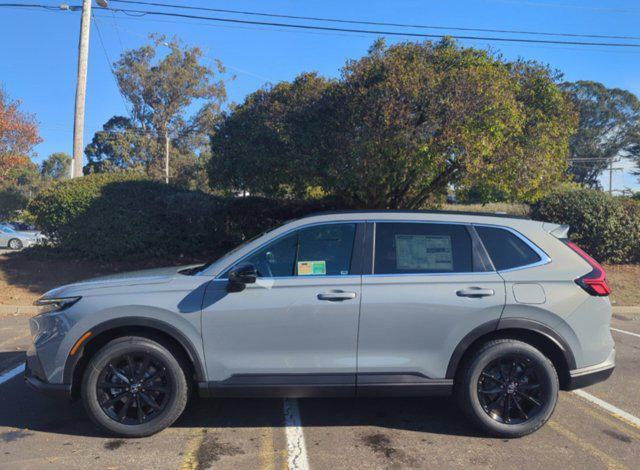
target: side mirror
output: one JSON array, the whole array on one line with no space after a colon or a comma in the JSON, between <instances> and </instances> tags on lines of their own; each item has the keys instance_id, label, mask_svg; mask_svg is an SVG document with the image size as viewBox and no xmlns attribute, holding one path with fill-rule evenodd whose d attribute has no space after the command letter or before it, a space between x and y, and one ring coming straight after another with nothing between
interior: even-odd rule
<instances>
[{"instance_id":1,"label":"side mirror","mask_svg":"<svg viewBox=\"0 0 640 470\"><path fill-rule=\"evenodd\" d=\"M229 272L227 290L229 292L239 292L245 289L246 284L251 284L256 282L258 274L257 269L253 264L247 263L238 266Z\"/></svg>"}]
</instances>

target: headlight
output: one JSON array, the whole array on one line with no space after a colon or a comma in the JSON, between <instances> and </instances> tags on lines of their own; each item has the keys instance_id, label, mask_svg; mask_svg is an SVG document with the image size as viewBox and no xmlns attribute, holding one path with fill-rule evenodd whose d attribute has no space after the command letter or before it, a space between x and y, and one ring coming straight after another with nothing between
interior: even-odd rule
<instances>
[{"instance_id":1,"label":"headlight","mask_svg":"<svg viewBox=\"0 0 640 470\"><path fill-rule=\"evenodd\" d=\"M56 311L61 311L71 306L80 300L82 296L77 296L73 297L47 298L40 298L33 303L40 308L38 315Z\"/></svg>"}]
</instances>

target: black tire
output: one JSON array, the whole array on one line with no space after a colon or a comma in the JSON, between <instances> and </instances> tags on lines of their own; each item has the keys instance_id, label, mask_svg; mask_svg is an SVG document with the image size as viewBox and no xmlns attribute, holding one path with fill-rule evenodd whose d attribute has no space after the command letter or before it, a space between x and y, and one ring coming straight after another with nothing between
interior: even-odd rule
<instances>
[{"instance_id":1,"label":"black tire","mask_svg":"<svg viewBox=\"0 0 640 470\"><path fill-rule=\"evenodd\" d=\"M456 394L459 406L471 421L484 432L497 437L510 438L522 437L534 432L546 423L555 409L559 388L558 376L553 364L538 350L527 343L510 339L501 339L488 342L473 354L463 365L456 384Z\"/></svg>"},{"instance_id":2,"label":"black tire","mask_svg":"<svg viewBox=\"0 0 640 470\"><path fill-rule=\"evenodd\" d=\"M9 240L8 245L9 248L15 250L19 250L23 248L23 244L22 241L16 238Z\"/></svg>"},{"instance_id":3,"label":"black tire","mask_svg":"<svg viewBox=\"0 0 640 470\"><path fill-rule=\"evenodd\" d=\"M189 396L189 384L178 352L160 342L143 337L128 336L112 340L100 349L91 359L84 373L81 391L82 401L89 416L96 424L109 433L121 437L142 437L154 434L171 425L184 411Z\"/></svg>"}]
</instances>

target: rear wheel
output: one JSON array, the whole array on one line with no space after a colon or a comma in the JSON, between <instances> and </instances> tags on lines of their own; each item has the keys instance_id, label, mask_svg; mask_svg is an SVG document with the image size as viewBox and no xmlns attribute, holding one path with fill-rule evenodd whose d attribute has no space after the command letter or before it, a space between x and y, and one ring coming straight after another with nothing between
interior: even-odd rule
<instances>
[{"instance_id":1,"label":"rear wheel","mask_svg":"<svg viewBox=\"0 0 640 470\"><path fill-rule=\"evenodd\" d=\"M483 431L499 437L519 437L532 433L545 424L555 409L559 387L557 374L553 365L541 352L529 344L515 340L503 339L489 342L474 354L466 363L459 377L456 391L460 407L471 420Z\"/></svg>"},{"instance_id":2,"label":"rear wheel","mask_svg":"<svg viewBox=\"0 0 640 470\"><path fill-rule=\"evenodd\" d=\"M15 239L11 239L8 244L9 248L15 250L19 250L23 248L23 244L21 240L14 238Z\"/></svg>"},{"instance_id":3,"label":"rear wheel","mask_svg":"<svg viewBox=\"0 0 640 470\"><path fill-rule=\"evenodd\" d=\"M172 424L182 413L186 405L188 394L187 378L176 353L169 347L147 338L130 336L116 339L108 343L96 353L89 363L84 374L81 393L85 409L93 421L109 433L125 437L142 437L156 433Z\"/></svg>"}]
</instances>

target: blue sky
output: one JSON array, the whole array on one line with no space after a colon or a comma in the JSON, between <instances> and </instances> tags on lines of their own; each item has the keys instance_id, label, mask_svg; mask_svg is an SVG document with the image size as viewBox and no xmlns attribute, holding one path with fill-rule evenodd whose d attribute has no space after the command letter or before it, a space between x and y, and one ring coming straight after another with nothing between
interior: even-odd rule
<instances>
[{"instance_id":1,"label":"blue sky","mask_svg":"<svg viewBox=\"0 0 640 470\"><path fill-rule=\"evenodd\" d=\"M265 83L287 80L304 71L316 71L327 76L336 76L346 59L363 56L376 36L326 32L294 31L257 26L213 24L195 20L147 17L137 18L94 9L109 59L115 62L122 50L141 46L150 32L178 36L189 44L201 46L207 53L206 59L220 58L236 78L227 83L229 100L238 101ZM184 4L241 10L374 21L499 29L512 29L589 34L640 35L640 1L525 0L480 0L472 1L412 0L273 0L268 2L253 0L187 0ZM77 51L80 12L0 8L0 82L12 97L23 102L23 110L36 115L44 142L37 147L38 161L55 151L71 152ZM559 45L504 44L493 43L492 47L499 50L508 58L520 57L539 60L563 72L567 80L587 79L603 82L606 86L624 88L640 95L640 49L625 50L595 46L583 47ZM85 142L113 115L126 113L94 26L91 34ZM614 177L614 188L639 187L635 177L618 172ZM487 41L464 40L464 44L487 48ZM148 9L158 8L114 3L114 7ZM233 15L193 12L207 16L246 18ZM55 7L62 2L46 0L34 0ZM157 0L168 3L181 3L180 0ZM388 37L389 43L403 39ZM80 0L65 0L76 5Z\"/></svg>"}]
</instances>

